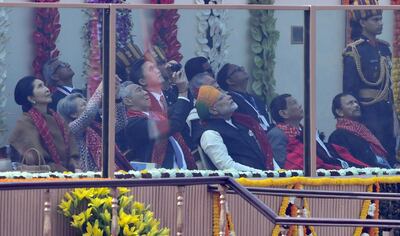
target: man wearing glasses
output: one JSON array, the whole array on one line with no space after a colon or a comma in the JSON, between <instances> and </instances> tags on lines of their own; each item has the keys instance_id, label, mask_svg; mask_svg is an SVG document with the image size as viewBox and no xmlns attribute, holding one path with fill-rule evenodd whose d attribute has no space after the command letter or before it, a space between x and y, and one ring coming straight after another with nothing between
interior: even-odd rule
<instances>
[{"instance_id":1,"label":"man wearing glasses","mask_svg":"<svg viewBox=\"0 0 400 236\"><path fill-rule=\"evenodd\" d=\"M56 111L58 102L60 100L66 96L74 92L78 92L82 93L82 91L73 88L73 80L74 72L68 63L60 61L58 58L54 58L45 63L43 67L42 74L43 72L43 77L49 87L54 87L55 89L52 95L52 103L48 106L52 109Z\"/></svg>"}]
</instances>

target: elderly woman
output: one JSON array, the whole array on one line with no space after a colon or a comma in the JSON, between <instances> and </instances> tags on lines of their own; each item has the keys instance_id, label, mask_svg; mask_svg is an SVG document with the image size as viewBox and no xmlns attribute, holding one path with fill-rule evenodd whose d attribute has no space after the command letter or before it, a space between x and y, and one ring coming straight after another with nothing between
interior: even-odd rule
<instances>
[{"instance_id":1,"label":"elderly woman","mask_svg":"<svg viewBox=\"0 0 400 236\"><path fill-rule=\"evenodd\" d=\"M103 88L102 83L100 83L97 89L87 103L86 100L81 94L75 93L71 94L60 100L57 106L58 111L68 123L71 132L75 137L79 144L80 154L80 168L84 171L97 171L101 169L102 145L102 140L101 136L102 132L100 123L96 122L96 115L99 113L102 102L102 98ZM121 103L117 103L117 115L116 130L118 131L124 128L126 118L124 105ZM128 170L133 169L120 151L116 145L115 151L116 155L116 165L121 169Z\"/></svg>"},{"instance_id":2,"label":"elderly woman","mask_svg":"<svg viewBox=\"0 0 400 236\"><path fill-rule=\"evenodd\" d=\"M31 155L27 154L27 150L35 149L43 156L46 163L50 166L52 171L67 171L65 170L75 171L77 166L78 152L74 138L70 135L68 127L64 122L60 115L47 107L52 102L51 93L41 80L37 79L33 76L27 76L19 80L15 88L14 96L17 104L22 106L23 115L17 122L15 127L9 139L10 144L20 155L25 157L26 164L37 165L38 161Z\"/></svg>"}]
</instances>

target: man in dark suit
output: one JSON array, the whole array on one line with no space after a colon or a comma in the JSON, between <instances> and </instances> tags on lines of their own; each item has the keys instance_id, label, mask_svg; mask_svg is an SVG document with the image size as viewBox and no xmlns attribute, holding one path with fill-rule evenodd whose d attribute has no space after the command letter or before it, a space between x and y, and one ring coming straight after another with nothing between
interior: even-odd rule
<instances>
[{"instance_id":1,"label":"man in dark suit","mask_svg":"<svg viewBox=\"0 0 400 236\"><path fill-rule=\"evenodd\" d=\"M390 153L386 150L377 138L365 125L360 122L362 114L358 100L350 94L342 93L335 96L332 103L332 112L337 120L336 129L329 137L329 142L342 146L347 148L352 155L359 160L362 161L372 167L377 167L390 168L388 161Z\"/></svg>"},{"instance_id":2,"label":"man in dark suit","mask_svg":"<svg viewBox=\"0 0 400 236\"><path fill-rule=\"evenodd\" d=\"M221 88L229 93L233 100L238 106L236 112L248 115L252 117L259 122L262 128L266 131L271 127L271 123L267 111L267 105L258 97L254 95L247 92L248 84L250 79L249 75L243 67L233 64L227 63L222 67L218 73L217 78L218 83Z\"/></svg>"},{"instance_id":3,"label":"man in dark suit","mask_svg":"<svg viewBox=\"0 0 400 236\"><path fill-rule=\"evenodd\" d=\"M44 64L42 72L44 78L46 82L47 86L56 88L52 95L52 103L48 105L52 109L56 111L57 109L57 105L60 100L73 92L77 92L82 93L81 90L74 89L73 84L73 80L74 72L68 63L61 61L57 58L50 60Z\"/></svg>"},{"instance_id":4,"label":"man in dark suit","mask_svg":"<svg viewBox=\"0 0 400 236\"><path fill-rule=\"evenodd\" d=\"M161 167L168 168L196 169L195 163L188 148L179 132L182 130L185 124L185 120L191 108L190 103L184 99L178 99L174 106L167 115L164 113L151 110L151 101L149 92L143 89L142 86L128 81L123 83L121 87L120 94L127 109L128 122L126 128L117 134L117 141L123 152L127 153L127 158L132 161L149 162L155 163Z\"/></svg>"},{"instance_id":5,"label":"man in dark suit","mask_svg":"<svg viewBox=\"0 0 400 236\"><path fill-rule=\"evenodd\" d=\"M241 171L250 171L265 170L272 167L272 158L263 147L267 147L266 140L257 139L255 133L238 123L232 115L237 108L236 103L232 100L231 96L223 92L212 86L206 85L200 87L196 103L196 108L199 116L204 126L204 130L200 138L200 145L202 149L211 161L216 169L233 169ZM269 161L267 157L270 157Z\"/></svg>"}]
</instances>

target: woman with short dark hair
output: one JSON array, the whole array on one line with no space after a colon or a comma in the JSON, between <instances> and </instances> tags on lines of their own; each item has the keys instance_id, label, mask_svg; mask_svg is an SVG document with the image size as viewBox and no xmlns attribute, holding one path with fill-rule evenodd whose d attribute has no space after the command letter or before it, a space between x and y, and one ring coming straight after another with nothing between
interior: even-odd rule
<instances>
[{"instance_id":1,"label":"woman with short dark hair","mask_svg":"<svg viewBox=\"0 0 400 236\"><path fill-rule=\"evenodd\" d=\"M42 81L33 76L26 76L18 81L14 93L15 100L18 105L21 105L23 113L21 118L17 121L16 125L9 139L10 144L21 156L25 156L26 164L35 165L39 164L37 159L32 156L27 155L27 150L32 149L36 149L44 158L46 162L51 168L52 171L65 171L67 170L74 171L77 166L78 150L74 138L70 135L68 127L59 114L48 108L48 106L52 101L51 94L49 90Z\"/></svg>"}]
</instances>

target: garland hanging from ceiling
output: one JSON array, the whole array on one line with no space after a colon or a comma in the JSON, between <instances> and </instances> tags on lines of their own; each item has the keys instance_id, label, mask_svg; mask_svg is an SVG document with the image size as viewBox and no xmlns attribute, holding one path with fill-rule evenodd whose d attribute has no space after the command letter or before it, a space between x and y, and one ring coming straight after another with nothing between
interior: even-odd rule
<instances>
[{"instance_id":1,"label":"garland hanging from ceiling","mask_svg":"<svg viewBox=\"0 0 400 236\"><path fill-rule=\"evenodd\" d=\"M35 12L33 24L34 23L33 41L34 45L35 57L32 64L34 71L35 76L38 78L42 78L42 68L44 64L50 59L58 57L59 51L56 46L56 41L60 32L61 26L59 22L60 18L59 12L57 8L37 8L33 11ZM34 0L34 2L59 2L59 0Z\"/></svg>"},{"instance_id":2,"label":"garland hanging from ceiling","mask_svg":"<svg viewBox=\"0 0 400 236\"><path fill-rule=\"evenodd\" d=\"M89 9L83 10L87 16L87 22L84 26L84 49L84 56L85 60L83 74L83 78L87 78L87 88L89 96L94 93L102 78L102 47L101 49L102 41L102 28L103 18L102 9ZM133 24L131 20L131 10L127 9L117 9L116 30L116 47L123 47L132 39L131 30ZM121 4L125 2L124 0L87 0L86 3L108 3Z\"/></svg>"},{"instance_id":3,"label":"garland hanging from ceiling","mask_svg":"<svg viewBox=\"0 0 400 236\"><path fill-rule=\"evenodd\" d=\"M219 70L225 63L228 53L228 48L227 39L229 35L229 31L225 22L227 22L228 18L226 10L216 9L205 9L201 10L197 13L198 25L198 34L196 38L198 44L198 48L196 52L197 56L202 56L208 59L214 72L217 73ZM196 4L222 4L222 0L215 0L211 1L203 0L196 0Z\"/></svg>"},{"instance_id":4,"label":"garland hanging from ceiling","mask_svg":"<svg viewBox=\"0 0 400 236\"><path fill-rule=\"evenodd\" d=\"M250 69L252 72L252 76L253 80L251 86L254 93L263 98L268 103L276 96L275 87L276 82L274 78L275 58L275 49L279 36L279 31L277 31L275 27L276 21L273 10L250 10L250 46L252 58L252 65ZM249 0L248 4L259 4L270 5L274 4L274 0Z\"/></svg>"},{"instance_id":5,"label":"garland hanging from ceiling","mask_svg":"<svg viewBox=\"0 0 400 236\"><path fill-rule=\"evenodd\" d=\"M153 30L151 40L152 45L158 46L160 48L164 51L167 59L170 60L174 60L178 62L182 60L183 56L179 51L181 47L181 43L178 41L177 36L178 29L176 24L180 17L177 9L171 9L169 10L161 9L154 10L154 15ZM150 0L150 4L173 4L175 0Z\"/></svg>"}]
</instances>

